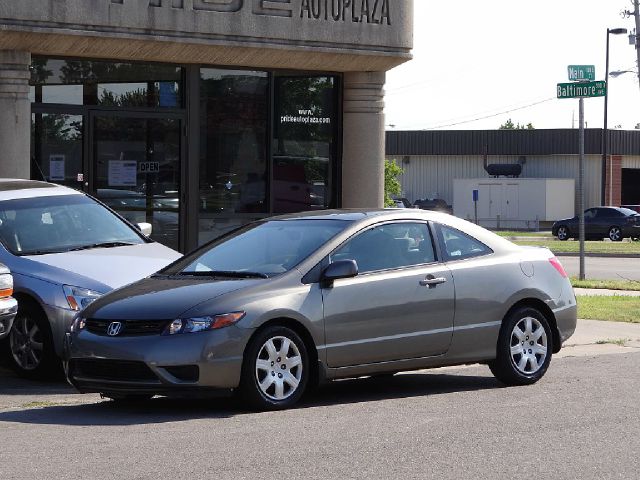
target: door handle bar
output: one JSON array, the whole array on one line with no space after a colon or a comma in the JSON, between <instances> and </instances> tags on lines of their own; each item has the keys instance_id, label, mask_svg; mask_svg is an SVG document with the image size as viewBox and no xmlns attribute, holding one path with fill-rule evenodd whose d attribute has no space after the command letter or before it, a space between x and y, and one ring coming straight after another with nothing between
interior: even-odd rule
<instances>
[{"instance_id":1,"label":"door handle bar","mask_svg":"<svg viewBox=\"0 0 640 480\"><path fill-rule=\"evenodd\" d=\"M419 283L422 286L428 286L433 289L437 285L445 283L447 279L443 277L433 277L431 276L424 279L425 280L420 280Z\"/></svg>"}]
</instances>

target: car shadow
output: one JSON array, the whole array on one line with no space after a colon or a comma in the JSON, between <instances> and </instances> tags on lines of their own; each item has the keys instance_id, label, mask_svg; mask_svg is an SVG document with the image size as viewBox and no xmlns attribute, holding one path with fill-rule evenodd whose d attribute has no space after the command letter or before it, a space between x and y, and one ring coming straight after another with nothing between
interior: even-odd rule
<instances>
[{"instance_id":1,"label":"car shadow","mask_svg":"<svg viewBox=\"0 0 640 480\"><path fill-rule=\"evenodd\" d=\"M220 419L243 415L253 415L257 413L243 410L236 398L224 398L189 400L174 399L158 397L141 403L129 404L106 400L97 403L85 404L43 406L36 408L0 412L0 422L53 425L88 426L122 426L152 424L187 421L197 419ZM391 377L373 377L338 381L320 388L306 396L296 408L303 409L424 396L440 395L449 393L501 388L502 384L492 377L475 375L453 374L414 373L398 375Z\"/></svg>"},{"instance_id":2,"label":"car shadow","mask_svg":"<svg viewBox=\"0 0 640 480\"><path fill-rule=\"evenodd\" d=\"M392 376L379 376L357 379L352 379L337 381L321 387L312 394L307 396L301 404L299 408L307 408L340 404L381 401L385 400L438 395L459 392L504 388L503 384L499 382L492 376L437 373L408 373Z\"/></svg>"}]
</instances>

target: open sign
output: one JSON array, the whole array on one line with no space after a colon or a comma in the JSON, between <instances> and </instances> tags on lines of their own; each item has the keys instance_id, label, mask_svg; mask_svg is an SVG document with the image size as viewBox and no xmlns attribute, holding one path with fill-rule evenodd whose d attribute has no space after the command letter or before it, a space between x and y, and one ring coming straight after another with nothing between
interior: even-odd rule
<instances>
[{"instance_id":1,"label":"open sign","mask_svg":"<svg viewBox=\"0 0 640 480\"><path fill-rule=\"evenodd\" d=\"M160 167L159 166L159 162L140 162L138 167L140 173L155 173L159 172Z\"/></svg>"}]
</instances>

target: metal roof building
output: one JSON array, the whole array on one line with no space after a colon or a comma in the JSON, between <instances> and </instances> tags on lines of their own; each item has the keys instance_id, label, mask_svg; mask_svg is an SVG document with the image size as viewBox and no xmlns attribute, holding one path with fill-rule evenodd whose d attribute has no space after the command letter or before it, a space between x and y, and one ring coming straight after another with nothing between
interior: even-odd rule
<instances>
[{"instance_id":1,"label":"metal roof building","mask_svg":"<svg viewBox=\"0 0 640 480\"><path fill-rule=\"evenodd\" d=\"M521 178L574 178L577 183L579 163L579 131L574 129L528 130L436 131L386 131L386 157L397 161L404 171L402 178L403 194L413 202L419 198L443 198L450 204L453 200L453 179L490 177L483 168L485 152L489 163L520 164L522 168ZM602 152L602 129L586 129L585 134L585 207L606 204L640 204L640 131L608 130L608 156L603 175Z\"/></svg>"}]
</instances>

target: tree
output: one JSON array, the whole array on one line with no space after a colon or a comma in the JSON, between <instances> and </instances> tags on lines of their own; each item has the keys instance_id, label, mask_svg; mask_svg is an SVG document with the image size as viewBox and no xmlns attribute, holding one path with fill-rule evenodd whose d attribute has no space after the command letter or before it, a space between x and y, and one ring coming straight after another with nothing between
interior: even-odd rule
<instances>
[{"instance_id":1,"label":"tree","mask_svg":"<svg viewBox=\"0 0 640 480\"><path fill-rule=\"evenodd\" d=\"M394 201L392 199L392 195L397 196L401 194L401 184L397 177L403 173L402 168L398 166L394 160L385 159L384 184L384 207L390 207L394 205Z\"/></svg>"},{"instance_id":2,"label":"tree","mask_svg":"<svg viewBox=\"0 0 640 480\"><path fill-rule=\"evenodd\" d=\"M520 123L516 124L515 125L512 121L510 117L504 124L500 125L499 129L502 130L531 130L535 129L531 122L525 125Z\"/></svg>"}]
</instances>

